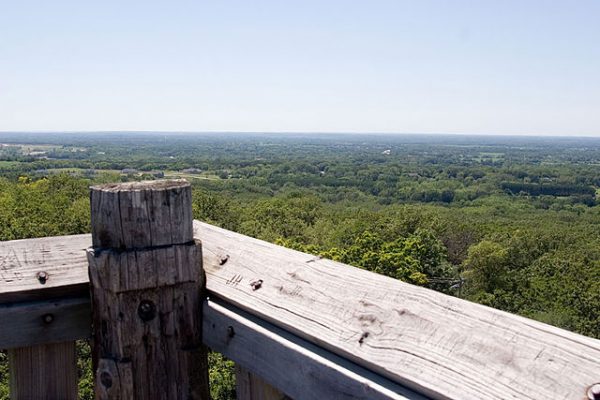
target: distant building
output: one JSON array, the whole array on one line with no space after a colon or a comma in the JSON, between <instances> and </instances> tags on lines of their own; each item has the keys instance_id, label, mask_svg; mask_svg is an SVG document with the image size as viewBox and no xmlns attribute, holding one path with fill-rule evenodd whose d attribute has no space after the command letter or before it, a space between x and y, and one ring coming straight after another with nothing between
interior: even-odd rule
<instances>
[{"instance_id":1,"label":"distant building","mask_svg":"<svg viewBox=\"0 0 600 400\"><path fill-rule=\"evenodd\" d=\"M131 168L126 168L121 171L122 174L134 174L139 172L135 169Z\"/></svg>"},{"instance_id":2,"label":"distant building","mask_svg":"<svg viewBox=\"0 0 600 400\"><path fill-rule=\"evenodd\" d=\"M156 178L164 178L164 172L162 171L155 171L157 172L152 172L152 175Z\"/></svg>"},{"instance_id":3,"label":"distant building","mask_svg":"<svg viewBox=\"0 0 600 400\"><path fill-rule=\"evenodd\" d=\"M391 150L389 149L385 150L381 153L384 155L389 155L391 154Z\"/></svg>"},{"instance_id":4,"label":"distant building","mask_svg":"<svg viewBox=\"0 0 600 400\"><path fill-rule=\"evenodd\" d=\"M201 169L195 168L188 168L183 170L180 172L191 174L199 174L203 171Z\"/></svg>"}]
</instances>

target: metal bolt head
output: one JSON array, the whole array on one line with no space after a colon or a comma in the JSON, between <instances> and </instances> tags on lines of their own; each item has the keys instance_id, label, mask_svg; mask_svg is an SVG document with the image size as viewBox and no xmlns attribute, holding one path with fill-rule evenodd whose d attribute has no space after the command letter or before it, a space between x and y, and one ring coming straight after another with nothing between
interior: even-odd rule
<instances>
[{"instance_id":1,"label":"metal bolt head","mask_svg":"<svg viewBox=\"0 0 600 400\"><path fill-rule=\"evenodd\" d=\"M156 314L156 308L155 304L151 301L147 300L142 300L144 301L141 301L138 307L138 315L142 320L146 322L151 320L155 318Z\"/></svg>"},{"instance_id":2,"label":"metal bolt head","mask_svg":"<svg viewBox=\"0 0 600 400\"><path fill-rule=\"evenodd\" d=\"M44 271L39 271L36 276L41 285L45 284L48 278L48 274Z\"/></svg>"},{"instance_id":3,"label":"metal bolt head","mask_svg":"<svg viewBox=\"0 0 600 400\"><path fill-rule=\"evenodd\" d=\"M263 284L263 280L259 279L257 280L255 280L250 283L251 286L253 291L255 291L261 288L262 284Z\"/></svg>"},{"instance_id":4,"label":"metal bolt head","mask_svg":"<svg viewBox=\"0 0 600 400\"><path fill-rule=\"evenodd\" d=\"M49 324L53 322L54 318L55 317L51 314L46 314L42 316L42 321L43 319L44 324Z\"/></svg>"},{"instance_id":5,"label":"metal bolt head","mask_svg":"<svg viewBox=\"0 0 600 400\"><path fill-rule=\"evenodd\" d=\"M589 400L600 400L600 383L597 383L590 386L587 391L587 396Z\"/></svg>"}]
</instances>

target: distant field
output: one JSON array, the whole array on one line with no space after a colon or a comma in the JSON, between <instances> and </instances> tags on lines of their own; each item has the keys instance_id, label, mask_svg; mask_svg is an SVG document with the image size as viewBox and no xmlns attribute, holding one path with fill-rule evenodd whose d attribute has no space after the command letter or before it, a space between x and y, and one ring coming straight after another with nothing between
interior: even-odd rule
<instances>
[{"instance_id":1,"label":"distant field","mask_svg":"<svg viewBox=\"0 0 600 400\"><path fill-rule=\"evenodd\" d=\"M20 165L20 162L16 161L0 161L0 168L4 167L8 167L8 168L12 167L16 167Z\"/></svg>"},{"instance_id":2,"label":"distant field","mask_svg":"<svg viewBox=\"0 0 600 400\"><path fill-rule=\"evenodd\" d=\"M49 173L79 173L83 174L90 169L78 168L50 168L46 170ZM101 170L97 169L99 170L93 170L99 173L121 173L121 171L112 169Z\"/></svg>"},{"instance_id":3,"label":"distant field","mask_svg":"<svg viewBox=\"0 0 600 400\"><path fill-rule=\"evenodd\" d=\"M63 147L62 145L50 144L30 144L25 143L21 144L6 144L10 147L16 147L20 149L23 154L29 154L39 152L45 152L57 150L72 151L72 152L81 151L87 151L87 148L83 147Z\"/></svg>"},{"instance_id":4,"label":"distant field","mask_svg":"<svg viewBox=\"0 0 600 400\"><path fill-rule=\"evenodd\" d=\"M217 176L218 175L208 174L196 174L184 173L176 171L165 171L165 178L178 179L176 178L190 179L213 180L219 180L222 179Z\"/></svg>"},{"instance_id":5,"label":"distant field","mask_svg":"<svg viewBox=\"0 0 600 400\"><path fill-rule=\"evenodd\" d=\"M503 161L506 154L502 153L492 152L480 152L478 156L473 158L476 161L481 162L485 160L491 160L492 162L496 162Z\"/></svg>"},{"instance_id":6,"label":"distant field","mask_svg":"<svg viewBox=\"0 0 600 400\"><path fill-rule=\"evenodd\" d=\"M185 173L177 171L164 171L164 178L175 179L181 178L191 180L197 179L200 180L221 180L217 175L207 173L201 174L197 174ZM90 169L78 168L50 168L45 170L49 174L69 173L70 174L84 175ZM123 174L121 170L111 169L93 169L97 174L108 173L127 175L129 174ZM18 166L19 162L0 161L0 167L5 166ZM137 176L141 176L145 174L150 174L153 172L139 171L131 175Z\"/></svg>"}]
</instances>

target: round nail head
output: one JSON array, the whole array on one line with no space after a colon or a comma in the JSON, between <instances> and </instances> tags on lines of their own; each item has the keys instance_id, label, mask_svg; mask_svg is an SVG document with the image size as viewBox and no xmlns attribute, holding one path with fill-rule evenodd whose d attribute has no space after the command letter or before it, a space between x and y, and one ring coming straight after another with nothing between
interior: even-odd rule
<instances>
[{"instance_id":1,"label":"round nail head","mask_svg":"<svg viewBox=\"0 0 600 400\"><path fill-rule=\"evenodd\" d=\"M142 320L147 322L155 318L156 314L156 308L155 304L151 301L147 300L144 300L140 302L138 309L138 315Z\"/></svg>"},{"instance_id":2,"label":"round nail head","mask_svg":"<svg viewBox=\"0 0 600 400\"><path fill-rule=\"evenodd\" d=\"M589 400L600 400L600 383L596 383L596 384L590 386L587 392L587 396Z\"/></svg>"},{"instance_id":3,"label":"round nail head","mask_svg":"<svg viewBox=\"0 0 600 400\"><path fill-rule=\"evenodd\" d=\"M40 283L41 284L45 284L48 278L48 274L45 271L41 271L37 273L37 278Z\"/></svg>"}]
</instances>

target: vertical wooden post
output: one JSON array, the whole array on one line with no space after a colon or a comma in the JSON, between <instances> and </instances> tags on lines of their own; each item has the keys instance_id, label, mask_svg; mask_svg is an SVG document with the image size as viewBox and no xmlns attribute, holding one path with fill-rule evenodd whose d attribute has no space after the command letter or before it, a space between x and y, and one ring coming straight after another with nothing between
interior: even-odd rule
<instances>
[{"instance_id":1,"label":"vertical wooden post","mask_svg":"<svg viewBox=\"0 0 600 400\"><path fill-rule=\"evenodd\" d=\"M14 400L27 399L49 399L77 400L78 394L75 342L70 341L60 343L39 345L12 349L9 350L10 378L10 398Z\"/></svg>"},{"instance_id":2,"label":"vertical wooden post","mask_svg":"<svg viewBox=\"0 0 600 400\"><path fill-rule=\"evenodd\" d=\"M100 399L208 399L208 378L206 352L201 340L201 306L204 284L202 265L201 244L193 240L191 201L191 187L185 180L125 183L91 187L92 231L92 247L88 251L88 256L93 315L96 397Z\"/></svg>"},{"instance_id":3,"label":"vertical wooden post","mask_svg":"<svg viewBox=\"0 0 600 400\"><path fill-rule=\"evenodd\" d=\"M236 394L237 400L289 400L290 398L280 391L267 383L263 379L240 366L236 365L235 371L236 377Z\"/></svg>"}]
</instances>

